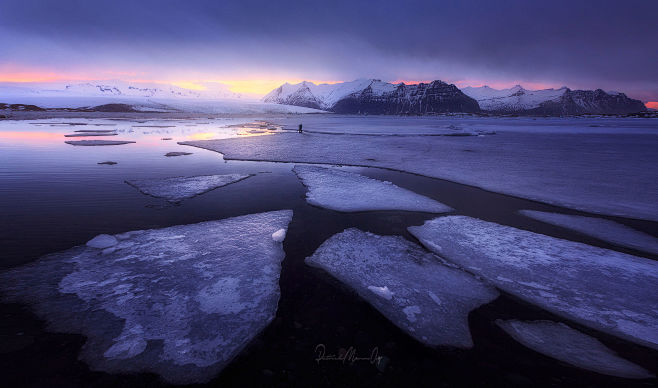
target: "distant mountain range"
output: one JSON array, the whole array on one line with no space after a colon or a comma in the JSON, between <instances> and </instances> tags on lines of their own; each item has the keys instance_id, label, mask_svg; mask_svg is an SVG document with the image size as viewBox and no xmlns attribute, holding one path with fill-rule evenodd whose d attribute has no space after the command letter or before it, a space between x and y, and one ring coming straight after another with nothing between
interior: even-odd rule
<instances>
[{"instance_id":1,"label":"distant mountain range","mask_svg":"<svg viewBox=\"0 0 658 388\"><path fill-rule=\"evenodd\" d=\"M359 79L354 81L332 84L315 84L307 81L296 84L286 83L268 93L260 102L230 91L227 85L216 83L207 83L204 90L193 90L167 84L143 83L119 81L100 81L76 83L34 83L20 84L0 83L0 103L4 104L3 110L17 110L10 107L15 105L32 106L36 108L75 108L94 109L98 106L108 109L163 110L201 110L205 112L244 112L277 111L314 112L318 110L348 114L421 115L459 112L470 113L560 116L588 114L632 114L648 110L641 101L629 98L623 93L598 90L574 90L564 87L558 89L528 90L518 85L508 89L497 90L487 86L459 88L439 80L426 83L407 85L403 83L394 84L375 79ZM285 105L290 107L272 106L272 104Z\"/></svg>"},{"instance_id":2,"label":"distant mountain range","mask_svg":"<svg viewBox=\"0 0 658 388\"><path fill-rule=\"evenodd\" d=\"M386 83L375 79L362 79L343 83L317 85L307 81L296 84L285 83L262 98L263 102L300 106L347 114L435 114L452 112L533 115L547 115L551 116L593 114L627 114L645 111L646 107L641 101L629 98L625 94L616 92L606 92L600 89L594 90L572 90L568 88L537 90L527 90L518 85L512 88L499 90L488 87L467 87L461 90L454 85L438 80L428 83L422 83L411 85Z\"/></svg>"},{"instance_id":3,"label":"distant mountain range","mask_svg":"<svg viewBox=\"0 0 658 388\"><path fill-rule=\"evenodd\" d=\"M1 96L32 96L55 97L92 97L137 98L176 99L183 98L206 99L237 99L242 98L241 94L230 91L226 85L215 83L208 84L207 88L203 90L192 90L168 84L144 83L133 83L117 80L109 81L94 81L79 83L29 83L21 85L0 85Z\"/></svg>"}]
</instances>

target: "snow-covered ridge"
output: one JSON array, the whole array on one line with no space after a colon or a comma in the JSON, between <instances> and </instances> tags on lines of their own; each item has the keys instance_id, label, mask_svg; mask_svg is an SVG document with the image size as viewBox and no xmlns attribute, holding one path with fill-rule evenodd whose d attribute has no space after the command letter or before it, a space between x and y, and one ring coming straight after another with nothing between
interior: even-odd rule
<instances>
[{"instance_id":1,"label":"snow-covered ridge","mask_svg":"<svg viewBox=\"0 0 658 388\"><path fill-rule=\"evenodd\" d=\"M439 80L413 85L387 83L377 79L359 79L354 81L332 84L316 84L306 81L296 84L285 83L262 98L263 102L298 106L326 110L337 113L350 114L432 114L454 112L479 112L477 101L465 95L455 86Z\"/></svg>"},{"instance_id":2,"label":"snow-covered ridge","mask_svg":"<svg viewBox=\"0 0 658 388\"><path fill-rule=\"evenodd\" d=\"M305 104L307 105L298 105L319 109L327 110L331 108L340 100L354 93L362 91L370 86L374 95L381 96L387 92L393 92L398 86L375 79L358 79L353 81L333 84L315 84L311 82L305 81L295 84L286 83L275 89L261 99L265 102L292 105Z\"/></svg>"},{"instance_id":3,"label":"snow-covered ridge","mask_svg":"<svg viewBox=\"0 0 658 388\"><path fill-rule=\"evenodd\" d=\"M486 85L481 87L466 87L461 89L466 95L477 100L481 109L494 111L499 110L524 110L539 107L540 104L547 101L558 101L568 89L567 87L562 87L558 89L530 90L524 89L521 85L517 85L511 88L505 89L494 89Z\"/></svg>"},{"instance_id":4,"label":"snow-covered ridge","mask_svg":"<svg viewBox=\"0 0 658 388\"><path fill-rule=\"evenodd\" d=\"M118 97L151 98L169 99L173 98L200 99L239 99L244 97L240 94L230 91L227 85L216 83L203 84L207 88L203 90L192 90L168 84L126 82L118 80L109 80L107 81L93 81L77 83L27 83L23 85L9 84L0 84L0 91L3 96L32 96L55 97Z\"/></svg>"},{"instance_id":5,"label":"snow-covered ridge","mask_svg":"<svg viewBox=\"0 0 658 388\"><path fill-rule=\"evenodd\" d=\"M572 90L564 86L558 89L528 90L519 85L506 89L494 89L486 85L481 87L466 87L462 89L463 93L476 100L483 111L503 113L524 113L548 115L593 114L614 114L637 113L646 109L641 101L629 98L623 93L614 91L606 92L600 89L592 90Z\"/></svg>"}]
</instances>

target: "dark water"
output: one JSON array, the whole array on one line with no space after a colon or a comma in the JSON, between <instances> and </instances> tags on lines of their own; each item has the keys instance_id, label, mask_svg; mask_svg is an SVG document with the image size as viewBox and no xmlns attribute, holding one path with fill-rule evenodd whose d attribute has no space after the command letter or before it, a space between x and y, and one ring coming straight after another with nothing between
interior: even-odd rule
<instances>
[{"instance_id":1,"label":"dark water","mask_svg":"<svg viewBox=\"0 0 658 388\"><path fill-rule=\"evenodd\" d=\"M506 295L470 313L469 320L475 346L472 350L433 349L414 341L356 295L322 271L303 263L325 239L351 226L382 235L401 235L415 242L405 228L435 217L431 214L391 211L340 213L310 206L304 201L305 189L291 171L292 165L260 162L224 162L220 154L174 144L178 141L205 136L233 136L232 130L218 128L226 122L118 123L116 127L125 131L112 138L136 140L136 144L106 147L76 147L64 144L62 135L82 126L35 125L24 122L0 130L0 197L2 268L28 263L42 255L80 245L99 233L113 233L191 223L280 209L295 210L284 245L286 254L280 279L281 297L276 320L209 385L216 386L504 386L527 385L550 386L655 386L656 381L636 381L611 377L581 370L538 354L517 343L494 324L495 319L538 319L565 320ZM19 305L0 305L0 386L164 386L154 374L114 375L92 371L76 358L85 337L48 332L45 323L32 315L27 307ZM518 215L517 210L528 209L585 214L440 180L380 169L348 168L362 174L389 181L449 205L460 214L651 258L657 257L613 245ZM233 173L257 173L253 177L185 201L176 206L141 194L123 180L149 177ZM593 335L622 356L658 374L658 353L570 322L572 326ZM363 360L350 365L327 361L316 363L316 345L325 344L328 353L337 353L342 349L355 348L358 356L367 356L376 348L387 364L383 371ZM658 236L658 223L610 217L614 220ZM168 151L189 151L194 155L170 158L162 156ZM134 127L134 125L176 125L172 128ZM95 164L106 159L119 162L113 166ZM159 138L174 137L170 143Z\"/></svg>"}]
</instances>

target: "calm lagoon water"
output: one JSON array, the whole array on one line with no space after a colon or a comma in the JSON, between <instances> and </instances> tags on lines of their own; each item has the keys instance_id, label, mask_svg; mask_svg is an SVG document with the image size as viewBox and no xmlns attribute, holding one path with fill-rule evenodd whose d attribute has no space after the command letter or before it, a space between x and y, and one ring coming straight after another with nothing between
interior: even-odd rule
<instances>
[{"instance_id":1,"label":"calm lagoon water","mask_svg":"<svg viewBox=\"0 0 658 388\"><path fill-rule=\"evenodd\" d=\"M434 217L430 214L392 211L382 212L339 213L310 206L304 201L305 189L291 170L292 164L260 162L224 161L220 153L178 145L176 141L258 135L253 128L230 127L253 119L225 119L167 120L55 119L27 121L0 121L0 268L7 268L33 261L42 255L82 244L98 234L180 225L278 209L292 209L295 214L283 247L286 252L281 279L281 298L276 319L244 352L211 383L215 385L350 386L443 385L625 385L637 383L576 369L528 350L512 340L493 323L496 318L564 320L506 295L474 311L469 318L475 346L473 350L430 349L411 339L353 293L321 271L307 266L302 262L327 238L351 226L380 234L397 234L413 240L405 229ZM162 385L156 376L147 374L126 376L92 372L76 358L85 337L52 333L23 305L0 305L2 350L0 354L0 385L23 386L63 385L70 386ZM380 169L343 167L375 178L387 180L447 204L462 214L568 239L656 259L640 252L626 249L518 215L516 211L526 209L582 214L574 211L494 193L445 181ZM257 174L248 179L175 204L144 195L124 182L131 179L230 173ZM329 352L354 346L359 354L368 354L375 348L389 360L384 373L368 363L316 363L314 348L323 343ZM656 373L657 352L572 324L586 333L593 335L623 356ZM71 146L63 141L86 139L63 137L76 131L116 129L118 135L88 139L132 140L137 143L117 146ZM656 236L657 223L608 217ZM171 151L193 152L187 156L165 157ZM98 165L104 161L115 161L117 165Z\"/></svg>"}]
</instances>

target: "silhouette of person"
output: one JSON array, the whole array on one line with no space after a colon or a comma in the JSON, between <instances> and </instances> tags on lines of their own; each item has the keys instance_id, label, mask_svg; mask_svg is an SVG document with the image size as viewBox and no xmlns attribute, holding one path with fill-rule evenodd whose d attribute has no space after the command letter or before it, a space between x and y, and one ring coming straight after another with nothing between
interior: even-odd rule
<instances>
[{"instance_id":1,"label":"silhouette of person","mask_svg":"<svg viewBox=\"0 0 658 388\"><path fill-rule=\"evenodd\" d=\"M299 124L298 131L298 133L302 133L303 132L302 129L302 124Z\"/></svg>"}]
</instances>

